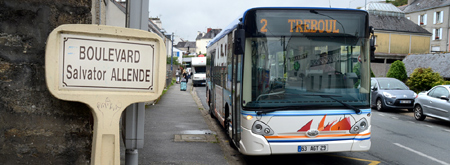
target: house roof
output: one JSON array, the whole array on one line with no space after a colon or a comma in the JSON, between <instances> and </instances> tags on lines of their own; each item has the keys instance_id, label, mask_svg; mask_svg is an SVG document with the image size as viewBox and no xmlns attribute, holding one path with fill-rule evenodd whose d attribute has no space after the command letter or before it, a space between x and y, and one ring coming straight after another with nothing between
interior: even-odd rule
<instances>
[{"instance_id":1,"label":"house roof","mask_svg":"<svg viewBox=\"0 0 450 165\"><path fill-rule=\"evenodd\" d=\"M401 5L403 6L398 6L397 8L403 11L404 11L404 9L409 5Z\"/></svg>"},{"instance_id":2,"label":"house roof","mask_svg":"<svg viewBox=\"0 0 450 165\"><path fill-rule=\"evenodd\" d=\"M200 40L202 38L203 34L204 33L199 33L196 38L196 40Z\"/></svg>"},{"instance_id":3,"label":"house roof","mask_svg":"<svg viewBox=\"0 0 450 165\"><path fill-rule=\"evenodd\" d=\"M425 68L431 68L434 72L438 72L439 74L445 78L450 78L450 71L449 73L450 67L450 54L427 54L423 55L411 55L407 56L403 61L408 75L409 77L415 69L420 67Z\"/></svg>"},{"instance_id":4,"label":"house roof","mask_svg":"<svg viewBox=\"0 0 450 165\"><path fill-rule=\"evenodd\" d=\"M210 31L205 34L202 38L203 39L211 39L218 35L221 31L223 29L211 29Z\"/></svg>"},{"instance_id":5,"label":"house roof","mask_svg":"<svg viewBox=\"0 0 450 165\"><path fill-rule=\"evenodd\" d=\"M209 30L206 34L204 33L199 33L196 38L196 40L205 39L211 39L215 37L216 36L220 33L222 29L209 29L211 30L207 29Z\"/></svg>"},{"instance_id":6,"label":"house roof","mask_svg":"<svg viewBox=\"0 0 450 165\"><path fill-rule=\"evenodd\" d=\"M376 11L380 11L393 12L403 13L404 12L392 4L390 3L368 3L366 6L366 10Z\"/></svg>"},{"instance_id":7,"label":"house roof","mask_svg":"<svg viewBox=\"0 0 450 165\"><path fill-rule=\"evenodd\" d=\"M393 31L402 32L417 33L421 33L429 35L431 35L431 33L426 30L410 20L409 20L405 17L394 16L382 15L377 15L369 12L369 25L374 27L375 30Z\"/></svg>"},{"instance_id":8,"label":"house roof","mask_svg":"<svg viewBox=\"0 0 450 165\"><path fill-rule=\"evenodd\" d=\"M189 48L187 47L194 49L196 48L196 42L192 42L188 41L186 42L178 42L176 46L174 47L179 48Z\"/></svg>"},{"instance_id":9,"label":"house roof","mask_svg":"<svg viewBox=\"0 0 450 165\"><path fill-rule=\"evenodd\" d=\"M406 13L410 13L420 11L428 10L434 8L448 6L450 6L450 0L415 0L415 1L408 5L403 11Z\"/></svg>"}]
</instances>

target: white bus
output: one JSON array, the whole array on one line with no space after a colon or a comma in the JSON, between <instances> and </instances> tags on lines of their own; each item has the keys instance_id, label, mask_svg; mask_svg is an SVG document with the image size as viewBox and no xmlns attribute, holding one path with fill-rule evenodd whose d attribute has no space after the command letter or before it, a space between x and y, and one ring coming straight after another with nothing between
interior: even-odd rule
<instances>
[{"instance_id":1,"label":"white bus","mask_svg":"<svg viewBox=\"0 0 450 165\"><path fill-rule=\"evenodd\" d=\"M350 9L278 7L251 8L224 29L207 45L207 91L206 95L211 115L219 121L231 139L230 144L235 146L242 154L251 155L293 154L356 151L366 151L370 149L371 140L370 77L370 60L373 54L374 48L369 37L373 32L368 25L368 13L362 10Z\"/></svg>"}]
</instances>

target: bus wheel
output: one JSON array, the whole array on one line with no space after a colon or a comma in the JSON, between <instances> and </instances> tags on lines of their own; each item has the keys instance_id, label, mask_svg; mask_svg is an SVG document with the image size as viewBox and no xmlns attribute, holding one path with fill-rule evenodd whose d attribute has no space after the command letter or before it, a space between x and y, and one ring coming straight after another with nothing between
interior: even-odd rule
<instances>
[{"instance_id":1,"label":"bus wheel","mask_svg":"<svg viewBox=\"0 0 450 165\"><path fill-rule=\"evenodd\" d=\"M214 116L212 108L210 106L209 113L211 117L211 118L215 118L215 116Z\"/></svg>"},{"instance_id":2,"label":"bus wheel","mask_svg":"<svg viewBox=\"0 0 450 165\"><path fill-rule=\"evenodd\" d=\"M213 113L213 106L212 108L210 98L208 101L209 113L211 117L211 118L215 118L214 114Z\"/></svg>"}]
</instances>

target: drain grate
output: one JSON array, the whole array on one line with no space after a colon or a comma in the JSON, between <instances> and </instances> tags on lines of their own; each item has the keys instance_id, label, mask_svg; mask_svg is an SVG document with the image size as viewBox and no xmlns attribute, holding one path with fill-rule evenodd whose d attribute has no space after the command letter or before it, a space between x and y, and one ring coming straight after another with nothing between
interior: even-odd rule
<instances>
[{"instance_id":1,"label":"drain grate","mask_svg":"<svg viewBox=\"0 0 450 165\"><path fill-rule=\"evenodd\" d=\"M215 135L211 134L176 134L174 140L176 142L217 142Z\"/></svg>"}]
</instances>

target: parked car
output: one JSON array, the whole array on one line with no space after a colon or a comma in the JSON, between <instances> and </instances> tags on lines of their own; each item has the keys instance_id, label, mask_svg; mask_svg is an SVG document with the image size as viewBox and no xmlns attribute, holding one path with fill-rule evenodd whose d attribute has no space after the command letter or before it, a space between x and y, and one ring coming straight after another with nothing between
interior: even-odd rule
<instances>
[{"instance_id":1,"label":"parked car","mask_svg":"<svg viewBox=\"0 0 450 165\"><path fill-rule=\"evenodd\" d=\"M414 116L416 120L422 121L428 116L445 120L450 121L450 113L449 115L450 107L450 103L449 99L450 95L450 85L438 85L427 91L419 93L417 97L415 99L414 112Z\"/></svg>"},{"instance_id":2,"label":"parked car","mask_svg":"<svg viewBox=\"0 0 450 165\"><path fill-rule=\"evenodd\" d=\"M383 111L389 109L407 109L412 113L414 105L414 100L417 94L413 91L408 88L404 83L397 79L384 77L385 78L371 78L371 86L372 90L371 99L371 106L376 108L379 111Z\"/></svg>"}]
</instances>

